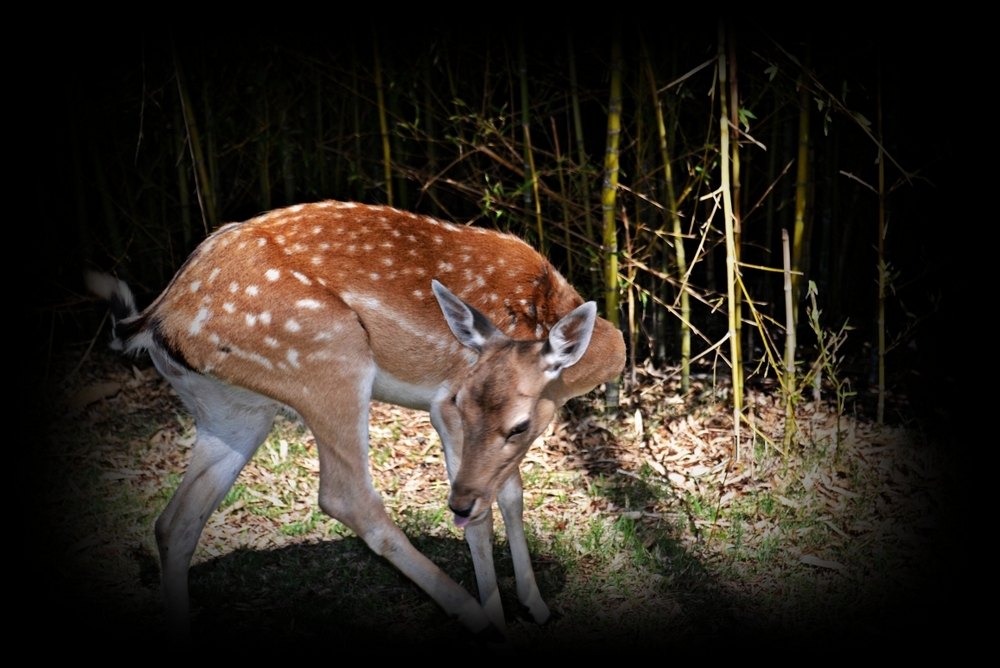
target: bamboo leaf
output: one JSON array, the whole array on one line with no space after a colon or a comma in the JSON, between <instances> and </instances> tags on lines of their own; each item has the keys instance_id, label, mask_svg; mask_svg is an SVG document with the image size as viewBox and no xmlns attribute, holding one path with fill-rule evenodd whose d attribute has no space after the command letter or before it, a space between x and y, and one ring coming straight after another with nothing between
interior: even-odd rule
<instances>
[{"instance_id":1,"label":"bamboo leaf","mask_svg":"<svg viewBox=\"0 0 1000 668\"><path fill-rule=\"evenodd\" d=\"M867 127L871 126L871 122L862 114L860 112L854 111L853 114L856 119L860 122Z\"/></svg>"},{"instance_id":2,"label":"bamboo leaf","mask_svg":"<svg viewBox=\"0 0 1000 668\"><path fill-rule=\"evenodd\" d=\"M749 120L752 119L756 120L757 118L752 112L744 108L740 108L738 111L739 123L745 127L745 131L749 132L750 128L749 124Z\"/></svg>"},{"instance_id":3,"label":"bamboo leaf","mask_svg":"<svg viewBox=\"0 0 1000 668\"><path fill-rule=\"evenodd\" d=\"M773 81L779 70L776 65L772 65L765 69L765 74L769 75L769 81Z\"/></svg>"}]
</instances>

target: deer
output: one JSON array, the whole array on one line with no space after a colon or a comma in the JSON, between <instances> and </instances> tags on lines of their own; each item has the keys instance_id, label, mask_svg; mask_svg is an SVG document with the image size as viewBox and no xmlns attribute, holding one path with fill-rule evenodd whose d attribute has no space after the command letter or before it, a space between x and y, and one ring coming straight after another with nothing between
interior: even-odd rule
<instances>
[{"instance_id":1,"label":"deer","mask_svg":"<svg viewBox=\"0 0 1000 668\"><path fill-rule=\"evenodd\" d=\"M562 404L620 376L626 359L622 334L596 312L543 256L517 237L479 227L459 225L379 205L326 201L282 208L215 230L187 259L165 289L141 314L127 283L106 273L87 272L88 289L108 302L113 316L112 348L133 356L145 351L194 416L197 437L182 481L155 525L168 634L190 644L188 569L204 526L269 433L280 409L300 416L314 436L320 465L318 503L322 510L354 531L373 551L390 562L472 633L503 643L507 633L492 556L494 502L499 506L513 560L517 596L537 624L551 617L535 580L523 526L523 491L519 465ZM471 550L480 601L417 550L390 517L372 482L368 458L369 404L374 400L427 411L443 445L450 490L447 503Z\"/></svg>"}]
</instances>

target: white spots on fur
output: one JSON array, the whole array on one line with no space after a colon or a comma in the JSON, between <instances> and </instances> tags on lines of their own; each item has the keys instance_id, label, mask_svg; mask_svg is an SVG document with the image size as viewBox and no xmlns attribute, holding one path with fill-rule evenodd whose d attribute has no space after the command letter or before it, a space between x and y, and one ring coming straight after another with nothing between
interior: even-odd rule
<instances>
[{"instance_id":1,"label":"white spots on fur","mask_svg":"<svg viewBox=\"0 0 1000 668\"><path fill-rule=\"evenodd\" d=\"M471 261L471 256L467 254L463 254L461 257L461 261L465 263L467 263Z\"/></svg>"},{"instance_id":2,"label":"white spots on fur","mask_svg":"<svg viewBox=\"0 0 1000 668\"><path fill-rule=\"evenodd\" d=\"M453 265L447 262L441 261L438 265L438 269L443 272L449 272L453 271Z\"/></svg>"},{"instance_id":3,"label":"white spots on fur","mask_svg":"<svg viewBox=\"0 0 1000 668\"><path fill-rule=\"evenodd\" d=\"M519 299L518 301L521 305L525 305L527 304L527 300L525 299Z\"/></svg>"},{"instance_id":4,"label":"white spots on fur","mask_svg":"<svg viewBox=\"0 0 1000 668\"><path fill-rule=\"evenodd\" d=\"M311 258L311 263L315 266L317 266L321 264L323 260L321 256L316 255Z\"/></svg>"},{"instance_id":5,"label":"white spots on fur","mask_svg":"<svg viewBox=\"0 0 1000 668\"><path fill-rule=\"evenodd\" d=\"M203 324L209 317L209 308L201 308L191 323L188 331L190 335L197 335L201 330Z\"/></svg>"},{"instance_id":6,"label":"white spots on fur","mask_svg":"<svg viewBox=\"0 0 1000 668\"><path fill-rule=\"evenodd\" d=\"M387 248L392 248L394 247L392 243L390 242L383 242L380 246L380 247Z\"/></svg>"},{"instance_id":7,"label":"white spots on fur","mask_svg":"<svg viewBox=\"0 0 1000 668\"><path fill-rule=\"evenodd\" d=\"M379 310L382 306L380 300L372 297L368 297L347 292L345 292L340 295L344 302L353 308L358 307L363 307L372 310Z\"/></svg>"},{"instance_id":8,"label":"white spots on fur","mask_svg":"<svg viewBox=\"0 0 1000 668\"><path fill-rule=\"evenodd\" d=\"M280 277L280 270L273 268L269 269L265 272L265 276L269 282L273 282L277 281Z\"/></svg>"},{"instance_id":9,"label":"white spots on fur","mask_svg":"<svg viewBox=\"0 0 1000 668\"><path fill-rule=\"evenodd\" d=\"M260 247L264 246L267 242L268 241L264 238L262 237L258 239L257 243L259 247Z\"/></svg>"},{"instance_id":10,"label":"white spots on fur","mask_svg":"<svg viewBox=\"0 0 1000 668\"><path fill-rule=\"evenodd\" d=\"M423 291L418 289L413 292L413 295L419 299L423 299L424 295Z\"/></svg>"},{"instance_id":11,"label":"white spots on fur","mask_svg":"<svg viewBox=\"0 0 1000 668\"><path fill-rule=\"evenodd\" d=\"M433 238L434 242L438 244L442 244L444 242L443 241L442 237L435 235Z\"/></svg>"},{"instance_id":12,"label":"white spots on fur","mask_svg":"<svg viewBox=\"0 0 1000 668\"><path fill-rule=\"evenodd\" d=\"M263 339L265 344L272 348L278 348L279 344L278 340L272 337L268 336Z\"/></svg>"},{"instance_id":13,"label":"white spots on fur","mask_svg":"<svg viewBox=\"0 0 1000 668\"><path fill-rule=\"evenodd\" d=\"M290 348L287 352L286 358L289 363L293 367L297 369L301 367L298 362L299 353L294 349Z\"/></svg>"},{"instance_id":14,"label":"white spots on fur","mask_svg":"<svg viewBox=\"0 0 1000 668\"><path fill-rule=\"evenodd\" d=\"M347 246L346 250L350 253L354 253L356 249L356 246L352 244L348 246Z\"/></svg>"},{"instance_id":15,"label":"white spots on fur","mask_svg":"<svg viewBox=\"0 0 1000 668\"><path fill-rule=\"evenodd\" d=\"M297 332L301 330L301 326L298 322L293 319L289 319L284 326L285 330L293 333Z\"/></svg>"},{"instance_id":16,"label":"white spots on fur","mask_svg":"<svg viewBox=\"0 0 1000 668\"><path fill-rule=\"evenodd\" d=\"M535 339L540 338L543 332L543 329L541 324L537 324L535 329L534 336L537 338Z\"/></svg>"},{"instance_id":17,"label":"white spots on fur","mask_svg":"<svg viewBox=\"0 0 1000 668\"><path fill-rule=\"evenodd\" d=\"M450 223L443 223L443 226L448 230L454 232L459 231L460 228Z\"/></svg>"},{"instance_id":18,"label":"white spots on fur","mask_svg":"<svg viewBox=\"0 0 1000 668\"><path fill-rule=\"evenodd\" d=\"M343 203L340 205L344 208L355 208L359 205L353 202L345 202L347 203Z\"/></svg>"},{"instance_id":19,"label":"white spots on fur","mask_svg":"<svg viewBox=\"0 0 1000 668\"><path fill-rule=\"evenodd\" d=\"M254 362L270 370L274 366L270 360L256 353L243 350L234 346L230 346L230 353L239 358Z\"/></svg>"},{"instance_id":20,"label":"white spots on fur","mask_svg":"<svg viewBox=\"0 0 1000 668\"><path fill-rule=\"evenodd\" d=\"M419 276L423 276L427 273L425 269L421 267L417 267L414 271Z\"/></svg>"},{"instance_id":21,"label":"white spots on fur","mask_svg":"<svg viewBox=\"0 0 1000 668\"><path fill-rule=\"evenodd\" d=\"M495 302L499 299L497 295L495 293L491 293L489 297L490 302Z\"/></svg>"},{"instance_id":22,"label":"white spots on fur","mask_svg":"<svg viewBox=\"0 0 1000 668\"><path fill-rule=\"evenodd\" d=\"M364 244L362 248L367 252L370 252L375 247L368 243Z\"/></svg>"},{"instance_id":23,"label":"white spots on fur","mask_svg":"<svg viewBox=\"0 0 1000 668\"><path fill-rule=\"evenodd\" d=\"M295 243L291 248L292 251L297 253L307 251L309 247L300 243Z\"/></svg>"},{"instance_id":24,"label":"white spots on fur","mask_svg":"<svg viewBox=\"0 0 1000 668\"><path fill-rule=\"evenodd\" d=\"M392 266L393 264L393 259L387 257L382 259L382 263L386 265L387 266Z\"/></svg>"},{"instance_id":25,"label":"white spots on fur","mask_svg":"<svg viewBox=\"0 0 1000 668\"><path fill-rule=\"evenodd\" d=\"M502 266L506 265L506 259L502 257L498 258L498 264L500 264Z\"/></svg>"},{"instance_id":26,"label":"white spots on fur","mask_svg":"<svg viewBox=\"0 0 1000 668\"><path fill-rule=\"evenodd\" d=\"M259 314L259 318L262 324L266 325L270 325L271 321L271 315L269 311L265 311Z\"/></svg>"},{"instance_id":27,"label":"white spots on fur","mask_svg":"<svg viewBox=\"0 0 1000 668\"><path fill-rule=\"evenodd\" d=\"M476 228L472 228L479 234L487 234L487 230L483 228L475 227Z\"/></svg>"},{"instance_id":28,"label":"white spots on fur","mask_svg":"<svg viewBox=\"0 0 1000 668\"><path fill-rule=\"evenodd\" d=\"M317 281L321 286L326 287L327 283L326 282L323 278L317 278Z\"/></svg>"},{"instance_id":29,"label":"white spots on fur","mask_svg":"<svg viewBox=\"0 0 1000 668\"><path fill-rule=\"evenodd\" d=\"M231 302L227 302L223 304L223 308L227 313L231 314L235 313L236 309L235 305Z\"/></svg>"},{"instance_id":30,"label":"white spots on fur","mask_svg":"<svg viewBox=\"0 0 1000 668\"><path fill-rule=\"evenodd\" d=\"M322 307L322 303L314 299L302 299L297 301L295 305L299 308L303 308L312 310L316 310Z\"/></svg>"},{"instance_id":31,"label":"white spots on fur","mask_svg":"<svg viewBox=\"0 0 1000 668\"><path fill-rule=\"evenodd\" d=\"M325 251L329 249L330 248L330 244L325 242L321 243L320 243L318 247L320 251Z\"/></svg>"},{"instance_id":32,"label":"white spots on fur","mask_svg":"<svg viewBox=\"0 0 1000 668\"><path fill-rule=\"evenodd\" d=\"M279 235L275 237L275 238L279 245L284 245L286 241L286 239L283 235Z\"/></svg>"},{"instance_id":33,"label":"white spots on fur","mask_svg":"<svg viewBox=\"0 0 1000 668\"><path fill-rule=\"evenodd\" d=\"M293 206L288 209L291 213L297 213L301 211L304 207L304 205L302 204L298 204Z\"/></svg>"},{"instance_id":34,"label":"white spots on fur","mask_svg":"<svg viewBox=\"0 0 1000 668\"><path fill-rule=\"evenodd\" d=\"M221 341L219 336L215 333L210 333L209 338L210 342L216 345L218 345Z\"/></svg>"},{"instance_id":35,"label":"white spots on fur","mask_svg":"<svg viewBox=\"0 0 1000 668\"><path fill-rule=\"evenodd\" d=\"M330 201L326 201L315 204L316 207L321 208L328 208L335 205L335 203Z\"/></svg>"},{"instance_id":36,"label":"white spots on fur","mask_svg":"<svg viewBox=\"0 0 1000 668\"><path fill-rule=\"evenodd\" d=\"M323 349L325 350L319 350L306 355L305 359L310 362L315 361L328 361L338 358L332 351Z\"/></svg>"},{"instance_id":37,"label":"white spots on fur","mask_svg":"<svg viewBox=\"0 0 1000 668\"><path fill-rule=\"evenodd\" d=\"M250 285L244 290L248 296L256 296L259 294L259 290L258 286L254 285Z\"/></svg>"},{"instance_id":38,"label":"white spots on fur","mask_svg":"<svg viewBox=\"0 0 1000 668\"><path fill-rule=\"evenodd\" d=\"M255 325L257 321L257 316L253 314L247 313L245 316L245 321L247 325L251 327Z\"/></svg>"},{"instance_id":39,"label":"white spots on fur","mask_svg":"<svg viewBox=\"0 0 1000 668\"><path fill-rule=\"evenodd\" d=\"M407 239L411 242L416 243L417 241L416 237L413 235L411 234L407 236Z\"/></svg>"},{"instance_id":40,"label":"white spots on fur","mask_svg":"<svg viewBox=\"0 0 1000 668\"><path fill-rule=\"evenodd\" d=\"M506 331L508 334L513 332L515 328L516 324L513 320L510 325L507 327Z\"/></svg>"},{"instance_id":41,"label":"white spots on fur","mask_svg":"<svg viewBox=\"0 0 1000 668\"><path fill-rule=\"evenodd\" d=\"M496 268L492 265L488 265L485 269L486 274L489 275L493 274Z\"/></svg>"},{"instance_id":42,"label":"white spots on fur","mask_svg":"<svg viewBox=\"0 0 1000 668\"><path fill-rule=\"evenodd\" d=\"M371 280L375 281L379 280L380 276L378 273L373 273L368 274L371 279Z\"/></svg>"},{"instance_id":43,"label":"white spots on fur","mask_svg":"<svg viewBox=\"0 0 1000 668\"><path fill-rule=\"evenodd\" d=\"M247 241L242 241L244 242L240 242L237 248L239 249L237 250L243 250L247 245Z\"/></svg>"},{"instance_id":44,"label":"white spots on fur","mask_svg":"<svg viewBox=\"0 0 1000 668\"><path fill-rule=\"evenodd\" d=\"M195 292L199 289L201 285L201 281L199 279L198 281L194 281L190 286L190 292L194 293Z\"/></svg>"},{"instance_id":45,"label":"white spots on fur","mask_svg":"<svg viewBox=\"0 0 1000 668\"><path fill-rule=\"evenodd\" d=\"M293 276L303 284L308 286L312 285L312 281L304 275L296 271L292 271Z\"/></svg>"},{"instance_id":46,"label":"white spots on fur","mask_svg":"<svg viewBox=\"0 0 1000 668\"><path fill-rule=\"evenodd\" d=\"M342 327L338 324L331 329L318 332L315 336L313 340L317 342L322 341L331 341L335 339L335 335Z\"/></svg>"},{"instance_id":47,"label":"white spots on fur","mask_svg":"<svg viewBox=\"0 0 1000 668\"><path fill-rule=\"evenodd\" d=\"M401 236L401 233L397 230L393 229L392 232L393 236L397 237Z\"/></svg>"},{"instance_id":48,"label":"white spots on fur","mask_svg":"<svg viewBox=\"0 0 1000 668\"><path fill-rule=\"evenodd\" d=\"M514 290L515 294L519 294L519 293L523 292L523 286L521 285L517 285ZM521 300L522 303L524 303L524 300Z\"/></svg>"},{"instance_id":49,"label":"white spots on fur","mask_svg":"<svg viewBox=\"0 0 1000 668\"><path fill-rule=\"evenodd\" d=\"M217 267L212 270L208 279L209 283L213 282L217 277L221 271L221 269Z\"/></svg>"},{"instance_id":50,"label":"white spots on fur","mask_svg":"<svg viewBox=\"0 0 1000 668\"><path fill-rule=\"evenodd\" d=\"M230 283L229 290L232 293L236 293L239 289L239 285L236 281Z\"/></svg>"},{"instance_id":51,"label":"white spots on fur","mask_svg":"<svg viewBox=\"0 0 1000 668\"><path fill-rule=\"evenodd\" d=\"M486 286L486 282L483 278L482 276L477 276L475 280L476 286L480 288L482 288Z\"/></svg>"}]
</instances>

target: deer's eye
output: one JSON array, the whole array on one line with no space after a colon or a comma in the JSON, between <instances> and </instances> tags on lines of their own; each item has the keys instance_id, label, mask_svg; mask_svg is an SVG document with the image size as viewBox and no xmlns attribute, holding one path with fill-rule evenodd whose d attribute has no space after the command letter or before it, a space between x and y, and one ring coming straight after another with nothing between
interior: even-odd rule
<instances>
[{"instance_id":1,"label":"deer's eye","mask_svg":"<svg viewBox=\"0 0 1000 668\"><path fill-rule=\"evenodd\" d=\"M524 433L528 430L529 426L529 420L525 420L518 424L509 432L507 436L508 440Z\"/></svg>"}]
</instances>

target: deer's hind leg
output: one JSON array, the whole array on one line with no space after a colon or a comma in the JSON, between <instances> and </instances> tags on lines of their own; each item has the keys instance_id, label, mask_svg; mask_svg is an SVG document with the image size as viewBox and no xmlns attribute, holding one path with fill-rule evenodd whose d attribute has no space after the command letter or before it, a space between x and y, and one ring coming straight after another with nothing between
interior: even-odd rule
<instances>
[{"instance_id":1,"label":"deer's hind leg","mask_svg":"<svg viewBox=\"0 0 1000 668\"><path fill-rule=\"evenodd\" d=\"M217 380L179 367L161 351L151 351L156 364L195 415L197 433L192 456L181 483L154 525L161 563L161 588L166 609L168 630L176 640L189 641L190 635L188 581L188 568L202 531L211 514L216 510L246 464L271 430L279 405L272 400L248 390L227 385Z\"/></svg>"}]
</instances>

